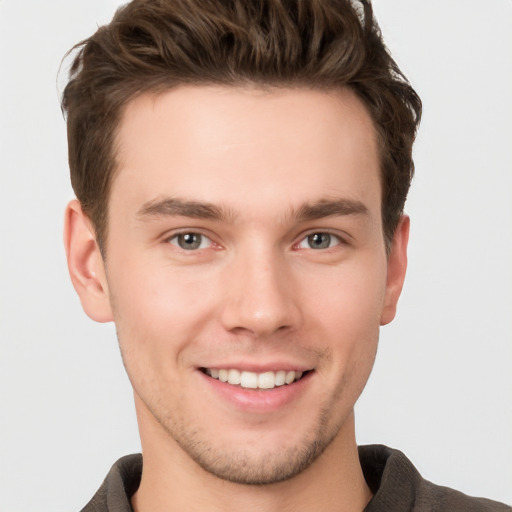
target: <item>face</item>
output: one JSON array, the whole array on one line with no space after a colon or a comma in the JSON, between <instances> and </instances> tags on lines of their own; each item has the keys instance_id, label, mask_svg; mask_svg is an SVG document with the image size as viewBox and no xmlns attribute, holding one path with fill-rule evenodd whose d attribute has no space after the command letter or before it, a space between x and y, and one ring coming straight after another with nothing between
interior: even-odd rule
<instances>
[{"instance_id":1,"label":"face","mask_svg":"<svg viewBox=\"0 0 512 512\"><path fill-rule=\"evenodd\" d=\"M124 363L134 389L143 445L151 438L183 452L207 471L224 479L246 483L266 483L287 479L308 467L336 439L353 438L352 411L370 373L376 351L380 325L392 319L405 272L406 226L402 222L388 259L383 241L378 157L373 125L361 102L349 91L324 92L298 89L259 90L238 88L184 87L156 96L140 96L127 106L118 134L118 170L111 192L105 269L91 274L99 280L95 299L81 297L86 311L97 320L115 319Z\"/></svg>"}]
</instances>

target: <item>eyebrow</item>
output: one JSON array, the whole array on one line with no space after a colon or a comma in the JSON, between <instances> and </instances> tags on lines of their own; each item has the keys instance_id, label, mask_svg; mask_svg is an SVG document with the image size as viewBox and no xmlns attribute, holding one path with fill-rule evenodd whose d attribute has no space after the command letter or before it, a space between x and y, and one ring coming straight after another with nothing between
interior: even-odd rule
<instances>
[{"instance_id":1,"label":"eyebrow","mask_svg":"<svg viewBox=\"0 0 512 512\"><path fill-rule=\"evenodd\" d=\"M336 199L330 200L324 199L311 203L302 205L298 210L292 212L292 216L297 218L300 221L308 221L333 216L369 215L369 209L361 202L356 200L344 199Z\"/></svg>"},{"instance_id":2,"label":"eyebrow","mask_svg":"<svg viewBox=\"0 0 512 512\"><path fill-rule=\"evenodd\" d=\"M137 216L141 218L147 217L164 216L181 216L200 219L208 219L225 221L234 219L235 215L233 213L211 203L186 200L175 198L163 198L145 203L137 213Z\"/></svg>"},{"instance_id":3,"label":"eyebrow","mask_svg":"<svg viewBox=\"0 0 512 512\"><path fill-rule=\"evenodd\" d=\"M162 199L153 200L145 203L137 213L139 218L166 216L181 216L199 219L206 219L233 222L237 216L234 212L210 203L166 197ZM314 220L332 216L368 215L370 210L360 201L347 199L323 199L312 203L306 203L291 211L290 217L296 219L301 222Z\"/></svg>"}]
</instances>

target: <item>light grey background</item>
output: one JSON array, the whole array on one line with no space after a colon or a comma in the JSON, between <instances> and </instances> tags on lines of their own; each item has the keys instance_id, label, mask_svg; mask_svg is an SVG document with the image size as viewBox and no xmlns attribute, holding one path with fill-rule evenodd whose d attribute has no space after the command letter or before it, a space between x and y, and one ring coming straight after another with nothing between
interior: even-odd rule
<instances>
[{"instance_id":1,"label":"light grey background","mask_svg":"<svg viewBox=\"0 0 512 512\"><path fill-rule=\"evenodd\" d=\"M512 133L512 2L508 0L373 0L388 45L424 100L424 119L416 150L417 176L406 208L412 219L409 274L396 321L382 331L381 344L375 370L357 408L359 443L381 442L404 450L426 478L473 495L482 495L512 503ZM60 512L78 510L88 501L117 457L140 449L129 384L122 367L112 326L95 324L84 315L68 279L61 237L63 209L72 195L67 176L65 125L60 113L57 77L60 60L67 49L109 20L119 2L112 0L0 0L0 512Z\"/></svg>"}]
</instances>

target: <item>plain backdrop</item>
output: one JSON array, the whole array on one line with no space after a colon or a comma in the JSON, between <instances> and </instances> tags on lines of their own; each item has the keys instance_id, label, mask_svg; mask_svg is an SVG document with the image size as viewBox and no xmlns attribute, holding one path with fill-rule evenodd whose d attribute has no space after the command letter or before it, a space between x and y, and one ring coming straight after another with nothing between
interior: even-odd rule
<instances>
[{"instance_id":1,"label":"plain backdrop","mask_svg":"<svg viewBox=\"0 0 512 512\"><path fill-rule=\"evenodd\" d=\"M512 35L512 2L508 0L374 0L374 6L389 48L424 100L424 118L416 148L417 173L406 209L412 219L409 272L396 321L383 329L375 370L356 409L358 442L383 443L403 450L426 478L473 495L481 495L512 503ZM112 0L0 0L0 512L51 512L78 511L90 499L116 458L140 450L130 387L121 364L113 326L96 324L85 316L68 279L61 237L63 212L66 202L73 197L68 178L65 127L58 102L66 75L65 67L57 81L61 58L70 47L110 19L119 2Z\"/></svg>"}]
</instances>

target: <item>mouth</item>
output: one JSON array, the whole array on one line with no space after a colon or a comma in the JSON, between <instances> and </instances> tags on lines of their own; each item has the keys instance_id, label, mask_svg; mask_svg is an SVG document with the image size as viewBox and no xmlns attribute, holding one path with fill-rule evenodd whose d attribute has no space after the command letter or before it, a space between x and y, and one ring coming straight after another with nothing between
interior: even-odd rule
<instances>
[{"instance_id":1,"label":"mouth","mask_svg":"<svg viewBox=\"0 0 512 512\"><path fill-rule=\"evenodd\" d=\"M227 369L201 368L200 370L208 376L221 382L248 389L255 389L268 390L292 384L302 379L313 370L301 371L288 370L268 371L260 373L235 369Z\"/></svg>"}]
</instances>

